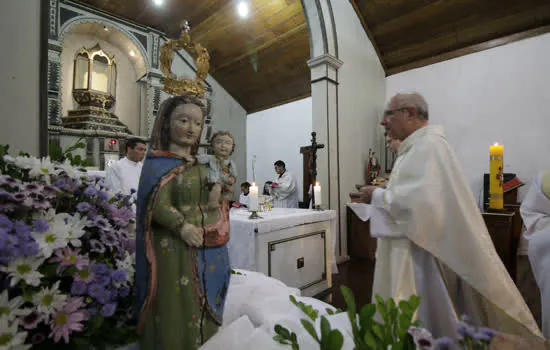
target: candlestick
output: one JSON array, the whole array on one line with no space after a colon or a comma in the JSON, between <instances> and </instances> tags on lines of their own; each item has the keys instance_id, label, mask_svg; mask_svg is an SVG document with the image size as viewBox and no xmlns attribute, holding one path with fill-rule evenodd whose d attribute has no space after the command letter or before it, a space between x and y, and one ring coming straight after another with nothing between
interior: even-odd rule
<instances>
[{"instance_id":1,"label":"candlestick","mask_svg":"<svg viewBox=\"0 0 550 350\"><path fill-rule=\"evenodd\" d=\"M252 211L257 211L258 209L258 202L259 204L258 195L258 188L254 182L250 187L249 192L249 210Z\"/></svg>"},{"instance_id":2,"label":"candlestick","mask_svg":"<svg viewBox=\"0 0 550 350\"><path fill-rule=\"evenodd\" d=\"M319 206L322 204L322 200L321 187L318 181L314 187L314 206Z\"/></svg>"},{"instance_id":3,"label":"candlestick","mask_svg":"<svg viewBox=\"0 0 550 350\"><path fill-rule=\"evenodd\" d=\"M496 143L492 146L490 146L490 179L489 183L490 187L490 191L489 207L492 209L503 209L504 205L503 196L503 146Z\"/></svg>"}]
</instances>

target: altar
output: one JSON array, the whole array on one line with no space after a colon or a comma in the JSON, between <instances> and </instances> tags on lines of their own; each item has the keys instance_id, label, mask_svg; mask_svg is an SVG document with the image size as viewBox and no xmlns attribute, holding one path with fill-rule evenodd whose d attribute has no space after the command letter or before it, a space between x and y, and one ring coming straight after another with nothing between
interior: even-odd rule
<instances>
[{"instance_id":1,"label":"altar","mask_svg":"<svg viewBox=\"0 0 550 350\"><path fill-rule=\"evenodd\" d=\"M289 286L300 289L303 296L313 296L326 293L332 286L332 274L337 272L335 260L336 212L332 210L317 211L306 209L275 208L271 211L258 213L263 219L248 220L250 214L247 210L239 209L232 209L230 213L230 239L228 245L231 265L232 269L243 269L260 272L277 279Z\"/></svg>"}]
</instances>

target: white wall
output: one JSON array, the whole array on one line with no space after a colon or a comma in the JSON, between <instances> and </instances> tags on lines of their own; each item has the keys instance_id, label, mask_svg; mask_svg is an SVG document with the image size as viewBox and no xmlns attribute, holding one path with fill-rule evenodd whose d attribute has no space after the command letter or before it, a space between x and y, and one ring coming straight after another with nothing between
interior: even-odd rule
<instances>
[{"instance_id":1,"label":"white wall","mask_svg":"<svg viewBox=\"0 0 550 350\"><path fill-rule=\"evenodd\" d=\"M260 188L267 181L273 181L276 176L273 165L275 161L281 160L285 162L287 170L295 175L298 183L300 201L303 200L303 157L300 153L300 147L311 144L312 121L312 98L307 98L252 114L247 117L246 141L247 155L247 181L253 182L252 163L253 157L256 156L255 169L255 180Z\"/></svg>"},{"instance_id":2,"label":"white wall","mask_svg":"<svg viewBox=\"0 0 550 350\"><path fill-rule=\"evenodd\" d=\"M140 135L141 95L141 90L140 86L136 81L138 78L136 71L126 52L108 42L99 39L95 36L71 33L67 33L64 37L63 42L63 49L61 55L61 62L62 116L66 118L69 110L73 110L78 108L78 104L72 96L74 69L74 57L76 52L83 47L90 48L99 43L100 47L109 54L115 56L115 60L117 71L116 102L112 111L119 119L123 123L136 135Z\"/></svg>"},{"instance_id":3,"label":"white wall","mask_svg":"<svg viewBox=\"0 0 550 350\"><path fill-rule=\"evenodd\" d=\"M339 150L340 206L340 225L342 246L346 247L346 204L349 200L349 192L354 191L354 185L366 182L366 171L369 148L379 147L380 130L378 124L382 114L386 87L385 74L376 53L363 28L352 6L348 0L334 0L332 3L334 12L339 54L339 59L344 62L338 73Z\"/></svg>"},{"instance_id":4,"label":"white wall","mask_svg":"<svg viewBox=\"0 0 550 350\"><path fill-rule=\"evenodd\" d=\"M495 142L503 144L505 149L504 164L504 172L516 173L522 181L529 182L540 169L550 169L550 158L547 153L550 148L550 118L548 81L550 81L550 33L477 53L391 76L387 78L387 98L399 91L418 91L428 100L431 123L444 125L450 143L455 150L471 185L475 196L479 200L483 184L483 173L489 172L489 146ZM525 186L519 194L524 194L529 186Z\"/></svg>"},{"instance_id":5,"label":"white wall","mask_svg":"<svg viewBox=\"0 0 550 350\"><path fill-rule=\"evenodd\" d=\"M10 144L12 152L20 150L39 156L39 75L40 53L40 1L32 0L2 0L0 4L0 42L4 44L0 58L0 118L2 125L0 129L0 144Z\"/></svg>"}]
</instances>

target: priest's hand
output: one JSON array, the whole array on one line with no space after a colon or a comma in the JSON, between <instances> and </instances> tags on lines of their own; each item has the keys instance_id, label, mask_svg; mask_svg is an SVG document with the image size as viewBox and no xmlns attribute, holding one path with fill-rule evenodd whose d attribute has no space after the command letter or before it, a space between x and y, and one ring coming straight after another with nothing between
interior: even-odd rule
<instances>
[{"instance_id":1,"label":"priest's hand","mask_svg":"<svg viewBox=\"0 0 550 350\"><path fill-rule=\"evenodd\" d=\"M370 204L372 199L372 194L376 188L375 186L364 186L356 185L356 187L359 187L359 191L350 193L350 197L353 203L359 203Z\"/></svg>"},{"instance_id":2,"label":"priest's hand","mask_svg":"<svg viewBox=\"0 0 550 350\"><path fill-rule=\"evenodd\" d=\"M188 245L192 247L198 247L202 246L203 242L203 237L202 233L198 230L196 226L191 224L184 224L180 231L180 236L183 241Z\"/></svg>"}]
</instances>

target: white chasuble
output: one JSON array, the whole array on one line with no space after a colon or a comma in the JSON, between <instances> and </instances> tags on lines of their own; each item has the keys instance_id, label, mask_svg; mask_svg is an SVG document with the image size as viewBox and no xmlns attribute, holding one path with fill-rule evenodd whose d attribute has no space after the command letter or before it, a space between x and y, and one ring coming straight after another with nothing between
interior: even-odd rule
<instances>
[{"instance_id":1,"label":"white chasuble","mask_svg":"<svg viewBox=\"0 0 550 350\"><path fill-rule=\"evenodd\" d=\"M537 175L528 193L522 203L520 210L526 229L524 235L528 242L528 257L537 283L540 289L541 294L542 314L542 327L543 333L546 338L550 338L550 198L550 172L544 172Z\"/></svg>"},{"instance_id":2,"label":"white chasuble","mask_svg":"<svg viewBox=\"0 0 550 350\"><path fill-rule=\"evenodd\" d=\"M106 172L105 183L108 188L115 192L121 192L127 195L130 195L132 189L137 191L143 164L142 162L134 162L125 157L124 158L114 163L106 168Z\"/></svg>"},{"instance_id":3,"label":"white chasuble","mask_svg":"<svg viewBox=\"0 0 550 350\"><path fill-rule=\"evenodd\" d=\"M455 325L460 315L468 315L474 324L486 326L502 332L524 336L542 336L532 315L515 285L497 254L475 200L454 152L447 143L442 127L429 125L416 131L403 141L398 154L401 159L394 167L386 190L377 189L373 195L373 204L381 201L386 213L387 237L379 240L381 246L377 252L377 265L389 260L393 270L400 271L395 276L391 270L385 277L391 280L390 294L407 299L412 291L423 298L416 317L437 337L446 336L456 336ZM386 293L388 289L377 284L374 288ZM407 275L412 269L414 277Z\"/></svg>"},{"instance_id":4,"label":"white chasuble","mask_svg":"<svg viewBox=\"0 0 550 350\"><path fill-rule=\"evenodd\" d=\"M279 185L277 187L273 187L273 207L278 208L299 208L298 201L298 194L297 181L291 172L285 171L282 175L278 176L273 182L277 183Z\"/></svg>"}]
</instances>

